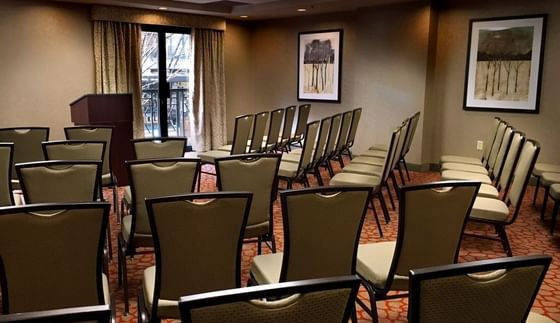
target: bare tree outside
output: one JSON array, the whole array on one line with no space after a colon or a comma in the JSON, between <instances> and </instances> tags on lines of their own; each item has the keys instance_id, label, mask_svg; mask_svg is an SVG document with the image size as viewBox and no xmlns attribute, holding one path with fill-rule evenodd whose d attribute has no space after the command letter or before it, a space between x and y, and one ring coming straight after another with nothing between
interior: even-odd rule
<instances>
[{"instance_id":1,"label":"bare tree outside","mask_svg":"<svg viewBox=\"0 0 560 323\"><path fill-rule=\"evenodd\" d=\"M529 89L531 70L532 48L534 33L534 27L514 27L512 28L490 29L481 29L479 33L477 59L475 91L475 98L481 100L527 101L529 96Z\"/></svg>"}]
</instances>

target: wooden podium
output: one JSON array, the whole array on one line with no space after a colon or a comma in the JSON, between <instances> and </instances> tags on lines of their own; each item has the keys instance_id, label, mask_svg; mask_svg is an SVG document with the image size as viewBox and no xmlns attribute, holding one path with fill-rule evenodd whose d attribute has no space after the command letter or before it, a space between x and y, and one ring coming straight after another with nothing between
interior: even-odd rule
<instances>
[{"instance_id":1,"label":"wooden podium","mask_svg":"<svg viewBox=\"0 0 560 323\"><path fill-rule=\"evenodd\" d=\"M81 97L70 104L71 112L71 121L77 126L87 125L98 126L113 126L113 130L111 146L111 162L112 170L117 179L119 186L128 185L129 180L124 161L134 159L133 150L132 145L130 141L133 137L132 124L132 94L88 94Z\"/></svg>"}]
</instances>

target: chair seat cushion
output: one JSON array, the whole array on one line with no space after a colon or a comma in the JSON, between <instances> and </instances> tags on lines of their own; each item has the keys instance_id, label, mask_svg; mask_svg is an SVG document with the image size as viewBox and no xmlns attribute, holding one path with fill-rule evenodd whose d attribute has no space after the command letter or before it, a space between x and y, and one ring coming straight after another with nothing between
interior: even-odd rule
<instances>
[{"instance_id":1,"label":"chair seat cushion","mask_svg":"<svg viewBox=\"0 0 560 323\"><path fill-rule=\"evenodd\" d=\"M385 162L385 158L368 157L364 156L360 156L353 158L350 163L357 164L363 164L370 165L383 166Z\"/></svg>"},{"instance_id":2,"label":"chair seat cushion","mask_svg":"<svg viewBox=\"0 0 560 323\"><path fill-rule=\"evenodd\" d=\"M290 153L288 154L283 154L281 160L282 162L299 163L299 162L301 158L301 154L294 153Z\"/></svg>"},{"instance_id":3,"label":"chair seat cushion","mask_svg":"<svg viewBox=\"0 0 560 323\"><path fill-rule=\"evenodd\" d=\"M131 190L130 186L124 186L123 189L123 194L122 199L129 205L131 205L132 197Z\"/></svg>"},{"instance_id":4,"label":"chair seat cushion","mask_svg":"<svg viewBox=\"0 0 560 323\"><path fill-rule=\"evenodd\" d=\"M538 163L536 163L532 173L534 174L532 175L539 177L544 173L550 172L553 173L560 173L560 165L558 164Z\"/></svg>"},{"instance_id":5,"label":"chair seat cushion","mask_svg":"<svg viewBox=\"0 0 560 323\"><path fill-rule=\"evenodd\" d=\"M279 281L281 269L282 265L283 253L272 253L274 254L258 255L253 258L253 262L251 266L250 273L251 276L259 285L264 284L278 283Z\"/></svg>"},{"instance_id":6,"label":"chair seat cushion","mask_svg":"<svg viewBox=\"0 0 560 323\"><path fill-rule=\"evenodd\" d=\"M135 247L153 247L153 241L151 235L140 234L136 233L134 236L134 243ZM127 244L129 243L131 229L132 219L132 215L128 215L122 218L121 229L122 235L124 239Z\"/></svg>"},{"instance_id":7,"label":"chair seat cushion","mask_svg":"<svg viewBox=\"0 0 560 323\"><path fill-rule=\"evenodd\" d=\"M440 159L440 164L451 162L452 163L458 163L471 164L475 165L484 166L483 165L480 158L474 157L469 157L454 155L442 155Z\"/></svg>"},{"instance_id":8,"label":"chair seat cushion","mask_svg":"<svg viewBox=\"0 0 560 323\"><path fill-rule=\"evenodd\" d=\"M555 321L545 316L535 312L530 311L528 316L525 322L528 323L554 323Z\"/></svg>"},{"instance_id":9,"label":"chair seat cushion","mask_svg":"<svg viewBox=\"0 0 560 323\"><path fill-rule=\"evenodd\" d=\"M374 145L369 147L368 150L373 150L386 151L388 150L388 146L385 144L374 144Z\"/></svg>"},{"instance_id":10,"label":"chair seat cushion","mask_svg":"<svg viewBox=\"0 0 560 323\"><path fill-rule=\"evenodd\" d=\"M556 173L546 172L541 174L541 182L543 186L549 186L553 184L560 183L560 173Z\"/></svg>"},{"instance_id":11,"label":"chair seat cushion","mask_svg":"<svg viewBox=\"0 0 560 323\"><path fill-rule=\"evenodd\" d=\"M374 165L358 164L350 163L350 164L344 167L342 171L344 172L342 173L351 173L367 175L381 176L381 175L383 171L383 167L382 166Z\"/></svg>"},{"instance_id":12,"label":"chair seat cushion","mask_svg":"<svg viewBox=\"0 0 560 323\"><path fill-rule=\"evenodd\" d=\"M554 184L550 186L550 191L549 191L552 198L556 200L560 200L560 184Z\"/></svg>"},{"instance_id":13,"label":"chair seat cushion","mask_svg":"<svg viewBox=\"0 0 560 323\"><path fill-rule=\"evenodd\" d=\"M382 179L378 176L371 176L359 174L349 173L338 173L331 179L329 185L332 186L358 186L375 187L379 185Z\"/></svg>"},{"instance_id":14,"label":"chair seat cushion","mask_svg":"<svg viewBox=\"0 0 560 323\"><path fill-rule=\"evenodd\" d=\"M110 289L107 275L103 273L102 274L102 281L104 300L105 304L111 304L110 291Z\"/></svg>"},{"instance_id":15,"label":"chair seat cushion","mask_svg":"<svg viewBox=\"0 0 560 323\"><path fill-rule=\"evenodd\" d=\"M278 176L282 177L291 178L295 177L298 169L299 163L286 162L282 161L281 162L279 166L278 175Z\"/></svg>"},{"instance_id":16,"label":"chair seat cushion","mask_svg":"<svg viewBox=\"0 0 560 323\"><path fill-rule=\"evenodd\" d=\"M485 167L477 165L470 164L456 163L443 163L441 166L441 170L453 170L469 172L474 173L478 173L486 175L488 174L488 170Z\"/></svg>"},{"instance_id":17,"label":"chair seat cushion","mask_svg":"<svg viewBox=\"0 0 560 323\"><path fill-rule=\"evenodd\" d=\"M396 241L391 241L389 242L383 242L359 245L357 255L356 271L359 275L373 284L377 289L383 289L386 283L393 258L396 245ZM408 290L408 277L395 275L391 286L391 290Z\"/></svg>"},{"instance_id":18,"label":"chair seat cushion","mask_svg":"<svg viewBox=\"0 0 560 323\"><path fill-rule=\"evenodd\" d=\"M152 312L152 307L154 295L155 285L155 277L156 269L154 265L145 269L143 275L143 280L142 285L145 301L145 305L149 312ZM173 318L178 319L180 317L177 300L168 300L158 299L158 317Z\"/></svg>"},{"instance_id":19,"label":"chair seat cushion","mask_svg":"<svg viewBox=\"0 0 560 323\"><path fill-rule=\"evenodd\" d=\"M492 221L503 222L508 218L509 213L509 209L503 201L496 199L491 198L477 197L475 200L473 207L469 216L469 219L474 220Z\"/></svg>"},{"instance_id":20,"label":"chair seat cushion","mask_svg":"<svg viewBox=\"0 0 560 323\"><path fill-rule=\"evenodd\" d=\"M496 187L492 185L486 184L482 184L480 187L477 197L484 197L488 198L499 199L499 193Z\"/></svg>"},{"instance_id":21,"label":"chair seat cushion","mask_svg":"<svg viewBox=\"0 0 560 323\"><path fill-rule=\"evenodd\" d=\"M247 224L245 228L245 232L244 237L246 238L250 238L259 237L264 235L270 232L269 220L265 222L253 224L251 225Z\"/></svg>"},{"instance_id":22,"label":"chair seat cushion","mask_svg":"<svg viewBox=\"0 0 560 323\"><path fill-rule=\"evenodd\" d=\"M222 146L216 149L219 151L231 152L232 145L225 145L223 146Z\"/></svg>"},{"instance_id":23,"label":"chair seat cushion","mask_svg":"<svg viewBox=\"0 0 560 323\"><path fill-rule=\"evenodd\" d=\"M216 150L212 150L210 151L202 152L198 153L198 157L200 158L202 162L214 164L215 163L215 159L218 158L230 156L230 152Z\"/></svg>"},{"instance_id":24,"label":"chair seat cushion","mask_svg":"<svg viewBox=\"0 0 560 323\"><path fill-rule=\"evenodd\" d=\"M366 157L385 158L387 155L387 151L377 150L367 150L360 154L360 156Z\"/></svg>"},{"instance_id":25,"label":"chair seat cushion","mask_svg":"<svg viewBox=\"0 0 560 323\"><path fill-rule=\"evenodd\" d=\"M441 176L442 180L471 180L480 181L481 183L488 184L492 184L492 181L489 176L482 174L466 172L450 170L446 170L441 173Z\"/></svg>"}]
</instances>

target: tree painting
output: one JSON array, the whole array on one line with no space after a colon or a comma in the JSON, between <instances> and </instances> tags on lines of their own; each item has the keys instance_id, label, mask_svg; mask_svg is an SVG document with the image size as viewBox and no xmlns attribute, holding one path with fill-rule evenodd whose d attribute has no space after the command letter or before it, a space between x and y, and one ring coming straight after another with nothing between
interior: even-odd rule
<instances>
[{"instance_id":1,"label":"tree painting","mask_svg":"<svg viewBox=\"0 0 560 323\"><path fill-rule=\"evenodd\" d=\"M334 71L335 52L330 39L324 40L314 39L305 44L305 49L303 61L304 63L304 93L333 93Z\"/></svg>"},{"instance_id":2,"label":"tree painting","mask_svg":"<svg viewBox=\"0 0 560 323\"><path fill-rule=\"evenodd\" d=\"M531 70L532 48L534 33L534 27L514 27L510 28L488 29L479 29L475 91L475 98L481 100L524 101L528 101Z\"/></svg>"}]
</instances>

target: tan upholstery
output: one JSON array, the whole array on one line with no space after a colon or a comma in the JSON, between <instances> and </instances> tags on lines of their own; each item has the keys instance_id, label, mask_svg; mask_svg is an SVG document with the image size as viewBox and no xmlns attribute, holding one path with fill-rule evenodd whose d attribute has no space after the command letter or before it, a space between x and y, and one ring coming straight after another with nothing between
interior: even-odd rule
<instances>
[{"instance_id":1,"label":"tan upholstery","mask_svg":"<svg viewBox=\"0 0 560 323\"><path fill-rule=\"evenodd\" d=\"M139 160L144 159L155 159L164 158L183 157L184 155L187 139L176 137L175 138L167 137L165 138L158 138L138 139L132 141L135 155L135 159Z\"/></svg>"},{"instance_id":2,"label":"tan upholstery","mask_svg":"<svg viewBox=\"0 0 560 323\"><path fill-rule=\"evenodd\" d=\"M330 187L303 191L281 192L282 198L285 239L284 254L259 255L254 257L250 272L253 279L259 284L275 283L281 281L287 281L354 274L355 258L358 240L371 191L365 188L347 189Z\"/></svg>"},{"instance_id":3,"label":"tan upholstery","mask_svg":"<svg viewBox=\"0 0 560 323\"><path fill-rule=\"evenodd\" d=\"M507 126L502 138L501 144L496 156L494 164L489 164L488 170L488 174L493 177L497 176L501 170L505 159L509 149L514 132L513 127Z\"/></svg>"},{"instance_id":4,"label":"tan upholstery","mask_svg":"<svg viewBox=\"0 0 560 323\"><path fill-rule=\"evenodd\" d=\"M331 127L332 117L328 117L321 120L320 128L316 143L315 148L312 152L312 158L310 167L318 166L325 156L325 152L326 144L329 134L330 129Z\"/></svg>"},{"instance_id":5,"label":"tan upholstery","mask_svg":"<svg viewBox=\"0 0 560 323\"><path fill-rule=\"evenodd\" d=\"M288 187L291 187L291 182L300 176L305 174L304 173L310 166L312 162L313 153L313 149L315 148L317 140L320 121L315 121L308 124L306 128L306 135L305 139L302 153L300 156L300 160L298 164L293 163L289 162L281 162L279 168L278 172L278 176L284 178L288 180Z\"/></svg>"},{"instance_id":6,"label":"tan upholstery","mask_svg":"<svg viewBox=\"0 0 560 323\"><path fill-rule=\"evenodd\" d=\"M297 151L299 152L292 152L285 154L282 155L282 161L285 162L295 163L298 164L301 158L301 150Z\"/></svg>"},{"instance_id":7,"label":"tan upholstery","mask_svg":"<svg viewBox=\"0 0 560 323\"><path fill-rule=\"evenodd\" d=\"M474 157L468 157L452 155L445 155L441 157L440 161L442 164L445 163L455 163L470 164L474 165L483 166L483 163L480 158Z\"/></svg>"},{"instance_id":8,"label":"tan upholstery","mask_svg":"<svg viewBox=\"0 0 560 323\"><path fill-rule=\"evenodd\" d=\"M466 172L477 173L487 175L488 171L485 167L478 165L459 163L445 163L441 165L441 170L452 170Z\"/></svg>"},{"instance_id":9,"label":"tan upholstery","mask_svg":"<svg viewBox=\"0 0 560 323\"><path fill-rule=\"evenodd\" d=\"M228 156L230 156L230 153L225 151L215 150L210 150L212 151L201 152L197 154L198 158L200 158L202 162L207 163L214 164L216 158L222 158Z\"/></svg>"},{"instance_id":10,"label":"tan upholstery","mask_svg":"<svg viewBox=\"0 0 560 323\"><path fill-rule=\"evenodd\" d=\"M287 145L292 137L292 129L294 121L295 115L296 106L294 105L295 106L290 106L285 108L284 119L280 139L280 145L283 146Z\"/></svg>"},{"instance_id":11,"label":"tan upholstery","mask_svg":"<svg viewBox=\"0 0 560 323\"><path fill-rule=\"evenodd\" d=\"M353 115L353 111L351 110L343 113L342 118L340 130L336 146L336 150L337 152L341 152L345 145L347 141L352 120Z\"/></svg>"},{"instance_id":12,"label":"tan upholstery","mask_svg":"<svg viewBox=\"0 0 560 323\"><path fill-rule=\"evenodd\" d=\"M253 132L249 149L249 152L261 152L263 145L263 141L265 134L266 126L268 122L270 112L266 111L256 114L255 114L253 126Z\"/></svg>"},{"instance_id":13,"label":"tan upholstery","mask_svg":"<svg viewBox=\"0 0 560 323\"><path fill-rule=\"evenodd\" d=\"M372 150L387 151L388 150L388 146L385 144L374 144L368 148L368 150Z\"/></svg>"},{"instance_id":14,"label":"tan upholstery","mask_svg":"<svg viewBox=\"0 0 560 323\"><path fill-rule=\"evenodd\" d=\"M533 175L539 177L543 174L541 173L549 172L556 173L560 173L560 165L558 164L540 163L536 163L533 171Z\"/></svg>"},{"instance_id":15,"label":"tan upholstery","mask_svg":"<svg viewBox=\"0 0 560 323\"><path fill-rule=\"evenodd\" d=\"M113 183L107 183L107 179L108 180L112 181L112 176L107 174L112 174L110 157L112 133L113 129L112 127L83 127L80 126L76 127L69 127L64 129L65 131L66 139L71 140L94 141L102 141L106 142L103 162L102 167L102 173L104 177L102 181L104 186L112 184Z\"/></svg>"},{"instance_id":16,"label":"tan upholstery","mask_svg":"<svg viewBox=\"0 0 560 323\"><path fill-rule=\"evenodd\" d=\"M101 167L101 160L96 161L52 161L17 164L16 168L18 172L21 186L26 203L49 203L82 202L95 201L96 199L99 185L98 181Z\"/></svg>"},{"instance_id":17,"label":"tan upholstery","mask_svg":"<svg viewBox=\"0 0 560 323\"><path fill-rule=\"evenodd\" d=\"M496 187L492 185L486 184L481 184L478 194L479 197L484 197L488 198L499 199L500 196L498 191Z\"/></svg>"},{"instance_id":18,"label":"tan upholstery","mask_svg":"<svg viewBox=\"0 0 560 323\"><path fill-rule=\"evenodd\" d=\"M362 157L369 157L382 158L386 158L387 154L387 151L379 150L368 150L363 152L359 155Z\"/></svg>"},{"instance_id":19,"label":"tan upholstery","mask_svg":"<svg viewBox=\"0 0 560 323\"><path fill-rule=\"evenodd\" d=\"M13 151L13 144L9 143L0 143L0 206L7 206L15 204L12 193L11 178L11 174Z\"/></svg>"},{"instance_id":20,"label":"tan upholstery","mask_svg":"<svg viewBox=\"0 0 560 323\"><path fill-rule=\"evenodd\" d=\"M369 157L362 156L358 156L354 158L353 158L351 162L353 164L363 164L377 166L383 166L385 162L386 158L385 157L381 158Z\"/></svg>"},{"instance_id":21,"label":"tan upholstery","mask_svg":"<svg viewBox=\"0 0 560 323\"><path fill-rule=\"evenodd\" d=\"M278 176L283 177L289 178L293 178L297 175L298 171L299 161L296 163L290 162L286 162L282 161L279 168L278 175ZM301 159L301 155L299 159L300 161Z\"/></svg>"},{"instance_id":22,"label":"tan upholstery","mask_svg":"<svg viewBox=\"0 0 560 323\"><path fill-rule=\"evenodd\" d=\"M218 158L236 154L243 154L247 152L247 144L252 126L254 117L254 115L249 114L236 117L235 120L235 125L233 143L230 145L218 147L214 150L198 153L198 156L203 163L209 163L213 165L215 158Z\"/></svg>"},{"instance_id":23,"label":"tan upholstery","mask_svg":"<svg viewBox=\"0 0 560 323\"><path fill-rule=\"evenodd\" d=\"M306 126L308 122L308 117L310 112L310 108L311 108L310 104L303 104L298 107L298 118L294 135L291 141L292 143L299 142L304 138L304 134Z\"/></svg>"},{"instance_id":24,"label":"tan upholstery","mask_svg":"<svg viewBox=\"0 0 560 323\"><path fill-rule=\"evenodd\" d=\"M104 156L105 148L104 149L106 143L103 141L56 141L52 142L44 142L43 144L44 156L46 160L97 160L102 161Z\"/></svg>"},{"instance_id":25,"label":"tan upholstery","mask_svg":"<svg viewBox=\"0 0 560 323\"><path fill-rule=\"evenodd\" d=\"M541 174L541 182L543 186L549 186L553 184L560 183L560 173L552 173L546 172Z\"/></svg>"},{"instance_id":26,"label":"tan upholstery","mask_svg":"<svg viewBox=\"0 0 560 323\"><path fill-rule=\"evenodd\" d=\"M337 114L332 116L331 125L328 138L325 149L325 156L332 156L335 150L342 119L342 114Z\"/></svg>"},{"instance_id":27,"label":"tan upholstery","mask_svg":"<svg viewBox=\"0 0 560 323\"><path fill-rule=\"evenodd\" d=\"M49 132L49 128L41 127L31 127L29 128L6 128L0 129L0 142L10 142L14 144L13 159L13 164L30 162L43 160L43 153L41 147L41 142L48 140ZM11 173L12 179L17 179L17 174L13 165Z\"/></svg>"},{"instance_id":28,"label":"tan upholstery","mask_svg":"<svg viewBox=\"0 0 560 323\"><path fill-rule=\"evenodd\" d=\"M549 191L552 198L556 200L560 200L560 184L552 184L550 187L550 191Z\"/></svg>"},{"instance_id":29,"label":"tan upholstery","mask_svg":"<svg viewBox=\"0 0 560 323\"><path fill-rule=\"evenodd\" d=\"M534 312L530 312L527 318L526 323L555 323L555 321L541 314Z\"/></svg>"},{"instance_id":30,"label":"tan upholstery","mask_svg":"<svg viewBox=\"0 0 560 323\"><path fill-rule=\"evenodd\" d=\"M487 261L480 261L443 267L415 270L411 271L412 289L409 304L409 322L524 322L550 263L550 256L527 256ZM526 322L544 319L535 313L529 317Z\"/></svg>"},{"instance_id":31,"label":"tan upholstery","mask_svg":"<svg viewBox=\"0 0 560 323\"><path fill-rule=\"evenodd\" d=\"M378 295L383 296L391 289L406 289L408 285L404 277L408 277L408 271L413 268L420 268L454 263L457 259L459 246L466 220L480 184L476 182L442 182L402 187L400 192L399 229L396 245L385 242L378 246L361 245L358 249L358 260L357 271L360 276L367 280ZM391 280L395 275L399 276L391 285Z\"/></svg>"},{"instance_id":32,"label":"tan upholstery","mask_svg":"<svg viewBox=\"0 0 560 323\"><path fill-rule=\"evenodd\" d=\"M7 313L25 312L109 303L107 281L102 275L103 243L105 228L108 218L110 205L106 203L85 203L76 205L62 204L54 204L7 208L0 210L0 253L2 257L4 273L7 284L1 295L8 298L9 308L2 309Z\"/></svg>"},{"instance_id":33,"label":"tan upholstery","mask_svg":"<svg viewBox=\"0 0 560 323\"><path fill-rule=\"evenodd\" d=\"M381 178L378 176L371 176L359 174L351 173L338 173L330 180L329 185L333 186L358 186L377 187L381 182Z\"/></svg>"},{"instance_id":34,"label":"tan upholstery","mask_svg":"<svg viewBox=\"0 0 560 323\"><path fill-rule=\"evenodd\" d=\"M475 219L489 220L498 221L505 221L509 214L509 208L500 200L492 198L477 197L470 215L470 218Z\"/></svg>"},{"instance_id":35,"label":"tan upholstery","mask_svg":"<svg viewBox=\"0 0 560 323\"><path fill-rule=\"evenodd\" d=\"M270 121L268 129L267 138L265 146L265 151L270 151L276 149L278 144L278 138L280 135L282 122L284 115L285 109L277 109L271 112Z\"/></svg>"},{"instance_id":36,"label":"tan upholstery","mask_svg":"<svg viewBox=\"0 0 560 323\"><path fill-rule=\"evenodd\" d=\"M513 171L513 167L517 162L519 155L521 149L525 141L524 135L518 132L515 132L512 139L509 150L504 162L501 173L500 173L497 184L500 189L505 189L510 182Z\"/></svg>"},{"instance_id":37,"label":"tan upholstery","mask_svg":"<svg viewBox=\"0 0 560 323\"><path fill-rule=\"evenodd\" d=\"M153 316L179 318L175 300L182 296L211 291L240 287L240 267L241 247L243 228L247 218L251 193L224 193L212 194L186 195L173 198L155 199L151 205L151 216L157 230L153 237L157 237L156 252L156 264L155 273L159 271L161 279L157 281L153 266L145 270L143 287L147 305ZM162 302L162 306L157 308L158 314L153 313L161 300L174 302ZM154 291L159 284L159 295ZM197 260L195 264L184 259ZM206 201L194 200L198 196Z\"/></svg>"},{"instance_id":38,"label":"tan upholstery","mask_svg":"<svg viewBox=\"0 0 560 323\"><path fill-rule=\"evenodd\" d=\"M492 184L492 181L488 175L480 174L476 173L466 172L451 170L446 170L441 173L441 179L444 180L471 180L480 181L481 183L488 184Z\"/></svg>"},{"instance_id":39,"label":"tan upholstery","mask_svg":"<svg viewBox=\"0 0 560 323\"><path fill-rule=\"evenodd\" d=\"M527 140L523 145L520 156L515 169L513 173L513 177L506 201L511 202L515 206L519 206L526 187L527 180L531 173L539 153L540 149L534 142Z\"/></svg>"},{"instance_id":40,"label":"tan upholstery","mask_svg":"<svg viewBox=\"0 0 560 323\"><path fill-rule=\"evenodd\" d=\"M383 166L362 164L360 163L353 163L353 162L343 168L343 173L352 173L373 176L381 176L383 171Z\"/></svg>"},{"instance_id":41,"label":"tan upholstery","mask_svg":"<svg viewBox=\"0 0 560 323\"><path fill-rule=\"evenodd\" d=\"M271 233L272 204L276 198L276 192L277 188L276 177L281 155L277 154L275 155L257 155L233 156L230 158L220 159L216 160L216 167L218 186L220 191L244 191L253 193L253 197L249 215L246 226L245 233L245 238L259 237Z\"/></svg>"}]
</instances>

